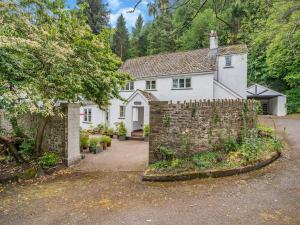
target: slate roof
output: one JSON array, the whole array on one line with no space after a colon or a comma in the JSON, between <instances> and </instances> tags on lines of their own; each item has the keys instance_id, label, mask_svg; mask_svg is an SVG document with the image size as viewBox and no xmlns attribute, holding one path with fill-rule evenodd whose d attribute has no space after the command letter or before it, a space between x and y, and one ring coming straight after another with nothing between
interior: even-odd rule
<instances>
[{"instance_id":1,"label":"slate roof","mask_svg":"<svg viewBox=\"0 0 300 225\"><path fill-rule=\"evenodd\" d=\"M152 93L140 90L138 91L149 101L158 101L158 100Z\"/></svg>"},{"instance_id":2,"label":"slate roof","mask_svg":"<svg viewBox=\"0 0 300 225\"><path fill-rule=\"evenodd\" d=\"M164 76L182 74L198 73L207 72L212 72L216 70L216 62L214 58L209 55L209 48L205 48L201 49L171 53L167 53L155 55L141 57L129 59L120 67L119 71L128 73L137 79L141 79L149 77ZM247 52L247 46L242 44L243 45L233 45L229 46L219 47L218 51L218 55L236 54L245 53Z\"/></svg>"}]
</instances>

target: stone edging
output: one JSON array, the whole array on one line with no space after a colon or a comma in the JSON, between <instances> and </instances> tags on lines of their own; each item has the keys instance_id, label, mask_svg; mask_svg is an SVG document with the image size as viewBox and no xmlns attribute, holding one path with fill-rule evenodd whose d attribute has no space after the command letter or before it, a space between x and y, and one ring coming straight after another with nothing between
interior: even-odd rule
<instances>
[{"instance_id":1,"label":"stone edging","mask_svg":"<svg viewBox=\"0 0 300 225\"><path fill-rule=\"evenodd\" d=\"M144 181L156 181L160 182L169 181L173 181L188 180L198 178L207 178L211 177L213 178L229 176L235 175L252 171L263 167L271 163L277 159L280 155L280 153L274 152L266 159L253 165L250 165L243 167L231 169L215 169L207 170L192 172L183 172L175 174L147 174L147 171L143 174L142 179Z\"/></svg>"}]
</instances>

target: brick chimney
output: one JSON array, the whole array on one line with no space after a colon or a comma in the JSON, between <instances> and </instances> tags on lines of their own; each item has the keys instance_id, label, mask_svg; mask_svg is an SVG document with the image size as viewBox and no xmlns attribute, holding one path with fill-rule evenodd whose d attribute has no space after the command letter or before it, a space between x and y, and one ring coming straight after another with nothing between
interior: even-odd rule
<instances>
[{"instance_id":1,"label":"brick chimney","mask_svg":"<svg viewBox=\"0 0 300 225\"><path fill-rule=\"evenodd\" d=\"M209 51L211 56L215 56L217 54L218 50L218 39L216 31L214 31L212 30L210 34L210 45L209 47L210 51Z\"/></svg>"}]
</instances>

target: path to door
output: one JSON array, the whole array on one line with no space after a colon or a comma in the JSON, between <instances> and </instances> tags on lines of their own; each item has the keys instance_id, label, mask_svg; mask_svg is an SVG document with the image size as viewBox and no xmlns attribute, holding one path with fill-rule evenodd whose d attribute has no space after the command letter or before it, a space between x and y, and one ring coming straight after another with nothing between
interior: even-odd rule
<instances>
[{"instance_id":1,"label":"path to door","mask_svg":"<svg viewBox=\"0 0 300 225\"><path fill-rule=\"evenodd\" d=\"M267 167L253 172L236 176L213 179L198 179L190 181L163 183L155 183L141 182L141 172L88 172L74 173L60 177L56 179L36 184L29 184L24 186L16 185L10 185L0 192L0 224L11 225L51 225L55 224L90 225L198 225L292 225L300 225L300 119L276 118L275 123L278 130L286 129L287 139L290 145L284 152L282 157ZM130 147L130 142L123 143ZM268 123L273 124L269 118Z\"/></svg>"},{"instance_id":2,"label":"path to door","mask_svg":"<svg viewBox=\"0 0 300 225\"><path fill-rule=\"evenodd\" d=\"M86 172L105 171L144 171L148 164L148 142L131 140L121 141L116 140L118 139L113 139L111 147L104 151L98 154L85 154L85 159L80 162L79 165L75 166L75 169Z\"/></svg>"}]
</instances>

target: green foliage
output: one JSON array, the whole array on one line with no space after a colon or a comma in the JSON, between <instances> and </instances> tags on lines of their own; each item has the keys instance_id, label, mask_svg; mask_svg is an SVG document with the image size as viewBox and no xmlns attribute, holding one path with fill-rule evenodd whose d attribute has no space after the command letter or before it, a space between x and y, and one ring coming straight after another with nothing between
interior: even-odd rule
<instances>
[{"instance_id":1,"label":"green foliage","mask_svg":"<svg viewBox=\"0 0 300 225\"><path fill-rule=\"evenodd\" d=\"M108 128L107 132L108 134L108 136L110 136L114 134L114 129L112 128Z\"/></svg>"},{"instance_id":2,"label":"green foliage","mask_svg":"<svg viewBox=\"0 0 300 225\"><path fill-rule=\"evenodd\" d=\"M52 152L48 152L46 153L40 158L39 163L42 167L52 167L57 165L59 161L59 157L56 153Z\"/></svg>"},{"instance_id":3,"label":"green foliage","mask_svg":"<svg viewBox=\"0 0 300 225\"><path fill-rule=\"evenodd\" d=\"M112 139L108 136L105 135L101 136L99 140L101 144L102 143L111 143Z\"/></svg>"},{"instance_id":4,"label":"green foliage","mask_svg":"<svg viewBox=\"0 0 300 225\"><path fill-rule=\"evenodd\" d=\"M33 156L35 154L34 149L35 140L32 138L28 139L26 139L22 141L21 145L19 147L21 153L25 158L29 158Z\"/></svg>"},{"instance_id":5,"label":"green foliage","mask_svg":"<svg viewBox=\"0 0 300 225\"><path fill-rule=\"evenodd\" d=\"M232 136L229 136L224 142L224 148L225 152L236 151L238 149L239 145L237 142L236 138Z\"/></svg>"},{"instance_id":6,"label":"green foliage","mask_svg":"<svg viewBox=\"0 0 300 225\"><path fill-rule=\"evenodd\" d=\"M183 132L180 138L180 146L181 154L183 154L185 156L189 156L191 152L192 145L191 136L192 138L191 133L188 132L190 131L187 131Z\"/></svg>"},{"instance_id":7,"label":"green foliage","mask_svg":"<svg viewBox=\"0 0 300 225\"><path fill-rule=\"evenodd\" d=\"M126 22L122 13L118 18L115 32L113 35L112 46L113 52L119 56L123 61L127 59L129 55L129 35L128 31L126 27Z\"/></svg>"},{"instance_id":8,"label":"green foliage","mask_svg":"<svg viewBox=\"0 0 300 225\"><path fill-rule=\"evenodd\" d=\"M239 150L242 156L244 157L245 161L250 163L256 161L259 154L262 148L263 144L260 138L257 137L257 135L252 135L249 137L244 138Z\"/></svg>"},{"instance_id":9,"label":"green foliage","mask_svg":"<svg viewBox=\"0 0 300 225\"><path fill-rule=\"evenodd\" d=\"M143 28L144 28L143 23L144 25L143 17L140 15L139 15L136 21L135 26L132 31L132 35L130 39L130 57L137 57L145 55L147 50L147 37Z\"/></svg>"},{"instance_id":10,"label":"green foliage","mask_svg":"<svg viewBox=\"0 0 300 225\"><path fill-rule=\"evenodd\" d=\"M89 141L89 148L95 149L99 141L99 138L98 138L92 137L94 138L90 138Z\"/></svg>"},{"instance_id":11,"label":"green foliage","mask_svg":"<svg viewBox=\"0 0 300 225\"><path fill-rule=\"evenodd\" d=\"M111 98L119 96L118 91L129 79L128 75L117 73L121 60L113 54L110 48L110 34L109 30L104 30L98 35L93 34L87 24L82 8L71 10L66 8L61 0L48 1L44 0L38 1L30 1L22 0L18 1L8 0L1 4L0 25L0 93L1 97L0 108L5 108L8 116L15 118L20 114L29 113L36 113L45 117L60 114L55 106L58 101L77 102L83 98L104 107L108 105Z\"/></svg>"},{"instance_id":12,"label":"green foliage","mask_svg":"<svg viewBox=\"0 0 300 225\"><path fill-rule=\"evenodd\" d=\"M297 88L293 88L289 90L286 92L287 96L287 105L288 113L300 113L300 100L299 102L300 96L300 89L298 86Z\"/></svg>"},{"instance_id":13,"label":"green foliage","mask_svg":"<svg viewBox=\"0 0 300 225\"><path fill-rule=\"evenodd\" d=\"M80 146L83 148L87 148L89 145L89 134L86 132L81 132L80 135Z\"/></svg>"},{"instance_id":14,"label":"green foliage","mask_svg":"<svg viewBox=\"0 0 300 225\"><path fill-rule=\"evenodd\" d=\"M86 4L86 6L84 10L84 14L86 15L88 23L94 34L98 34L104 29L109 27L109 12L107 9L107 4L103 4L101 0L77 0L77 4Z\"/></svg>"},{"instance_id":15,"label":"green foliage","mask_svg":"<svg viewBox=\"0 0 300 225\"><path fill-rule=\"evenodd\" d=\"M165 161L159 161L154 163L150 165L150 168L158 170L160 169L167 168L170 166L170 161L163 160Z\"/></svg>"},{"instance_id":16,"label":"green foliage","mask_svg":"<svg viewBox=\"0 0 300 225\"><path fill-rule=\"evenodd\" d=\"M119 123L118 128L118 135L121 136L126 136L127 132L127 130L125 126L124 122L120 122L122 123Z\"/></svg>"},{"instance_id":17,"label":"green foliage","mask_svg":"<svg viewBox=\"0 0 300 225\"><path fill-rule=\"evenodd\" d=\"M174 159L175 155L175 151L173 149L165 147L166 146L159 146L157 150L158 150L158 152L161 156L163 160L165 160L169 161L173 159Z\"/></svg>"},{"instance_id":18,"label":"green foliage","mask_svg":"<svg viewBox=\"0 0 300 225\"><path fill-rule=\"evenodd\" d=\"M150 128L149 124L145 124L143 128L143 135L144 137L148 137L150 132Z\"/></svg>"},{"instance_id":19,"label":"green foliage","mask_svg":"<svg viewBox=\"0 0 300 225\"><path fill-rule=\"evenodd\" d=\"M192 161L197 167L201 168L205 168L205 169L214 167L218 163L218 159L221 155L221 153L219 152L215 152L211 151L213 152L205 152L196 154L192 157Z\"/></svg>"},{"instance_id":20,"label":"green foliage","mask_svg":"<svg viewBox=\"0 0 300 225\"><path fill-rule=\"evenodd\" d=\"M169 115L165 114L162 119L162 122L164 126L170 126L171 119Z\"/></svg>"},{"instance_id":21,"label":"green foliage","mask_svg":"<svg viewBox=\"0 0 300 225\"><path fill-rule=\"evenodd\" d=\"M272 136L275 134L274 131L274 129L265 125L261 124L257 124L257 127L256 127L258 131L258 133L262 132Z\"/></svg>"},{"instance_id":22,"label":"green foliage","mask_svg":"<svg viewBox=\"0 0 300 225\"><path fill-rule=\"evenodd\" d=\"M278 138L277 137L274 137L270 138L264 139L264 143L263 148L264 151L277 151L278 153L282 153L281 152L284 146L283 142Z\"/></svg>"}]
</instances>

